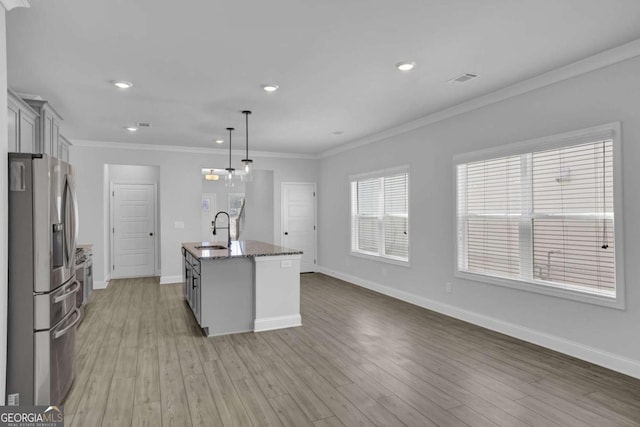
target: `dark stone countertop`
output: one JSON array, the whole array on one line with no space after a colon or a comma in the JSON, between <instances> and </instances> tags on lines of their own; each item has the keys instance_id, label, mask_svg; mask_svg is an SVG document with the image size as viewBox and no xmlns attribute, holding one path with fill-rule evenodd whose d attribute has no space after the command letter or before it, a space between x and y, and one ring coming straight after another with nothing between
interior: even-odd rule
<instances>
[{"instance_id":1,"label":"dark stone countertop","mask_svg":"<svg viewBox=\"0 0 640 427\"><path fill-rule=\"evenodd\" d=\"M208 260L223 259L241 257L254 257L269 256L292 255L302 254L303 252L299 250L286 248L268 243L264 242L249 240L231 241L231 250L227 249L220 249L202 248L206 246L221 245L226 246L226 242L222 243L218 242L188 242L181 244L191 255L200 260Z\"/></svg>"}]
</instances>

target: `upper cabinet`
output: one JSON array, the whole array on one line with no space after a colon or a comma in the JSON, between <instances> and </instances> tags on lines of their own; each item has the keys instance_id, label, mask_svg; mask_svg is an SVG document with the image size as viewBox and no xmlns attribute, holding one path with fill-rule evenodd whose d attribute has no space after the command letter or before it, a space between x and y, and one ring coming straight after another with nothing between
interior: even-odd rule
<instances>
[{"instance_id":1,"label":"upper cabinet","mask_svg":"<svg viewBox=\"0 0 640 427\"><path fill-rule=\"evenodd\" d=\"M70 142L60 134L61 117L47 101L34 99L21 99L17 93L8 90L8 116L9 152L22 152L41 153L56 157L68 162Z\"/></svg>"},{"instance_id":2,"label":"upper cabinet","mask_svg":"<svg viewBox=\"0 0 640 427\"><path fill-rule=\"evenodd\" d=\"M57 157L67 163L69 163L69 149L71 145L67 138L60 134L59 136L59 140L58 155Z\"/></svg>"},{"instance_id":3,"label":"upper cabinet","mask_svg":"<svg viewBox=\"0 0 640 427\"><path fill-rule=\"evenodd\" d=\"M58 153L60 130L61 117L47 101L42 100L24 99L25 102L38 113L39 119L36 128L36 138L38 145L35 152L46 154L57 157Z\"/></svg>"},{"instance_id":4,"label":"upper cabinet","mask_svg":"<svg viewBox=\"0 0 640 427\"><path fill-rule=\"evenodd\" d=\"M14 93L9 90L8 97L8 126L9 152L38 152L37 145L37 131L38 113L34 110Z\"/></svg>"}]
</instances>

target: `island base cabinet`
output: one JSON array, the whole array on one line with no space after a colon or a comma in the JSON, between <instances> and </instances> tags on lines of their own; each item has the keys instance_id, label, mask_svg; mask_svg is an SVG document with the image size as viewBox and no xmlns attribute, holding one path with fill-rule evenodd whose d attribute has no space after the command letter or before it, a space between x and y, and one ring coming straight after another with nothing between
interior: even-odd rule
<instances>
[{"instance_id":1,"label":"island base cabinet","mask_svg":"<svg viewBox=\"0 0 640 427\"><path fill-rule=\"evenodd\" d=\"M200 283L200 325L205 331L208 336L214 336L235 333L253 331L255 307L254 278L253 264L250 258L231 258L220 260L201 260Z\"/></svg>"},{"instance_id":2,"label":"island base cabinet","mask_svg":"<svg viewBox=\"0 0 640 427\"><path fill-rule=\"evenodd\" d=\"M255 332L299 326L301 325L300 305L300 265L301 255L291 255L289 256L267 256L254 258L255 270L255 299L256 303L254 327Z\"/></svg>"}]
</instances>

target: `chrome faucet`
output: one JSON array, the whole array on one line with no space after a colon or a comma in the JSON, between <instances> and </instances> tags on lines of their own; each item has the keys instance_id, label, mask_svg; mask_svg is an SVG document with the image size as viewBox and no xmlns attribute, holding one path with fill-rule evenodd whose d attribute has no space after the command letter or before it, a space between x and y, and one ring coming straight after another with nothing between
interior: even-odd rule
<instances>
[{"instance_id":1,"label":"chrome faucet","mask_svg":"<svg viewBox=\"0 0 640 427\"><path fill-rule=\"evenodd\" d=\"M212 223L213 227L212 234L216 236L217 224L216 226L217 219L220 214L223 214L227 216L228 222L227 227L219 227L225 230L226 228L228 232L228 236L227 249L231 250L231 245L230 224L230 217L228 213L224 211L220 211L218 212L217 212Z\"/></svg>"}]
</instances>

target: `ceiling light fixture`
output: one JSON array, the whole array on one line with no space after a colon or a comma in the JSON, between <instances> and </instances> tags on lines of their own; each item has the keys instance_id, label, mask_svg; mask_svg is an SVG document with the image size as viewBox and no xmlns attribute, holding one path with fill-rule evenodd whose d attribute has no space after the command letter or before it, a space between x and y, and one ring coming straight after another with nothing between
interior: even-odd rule
<instances>
[{"instance_id":1,"label":"ceiling light fixture","mask_svg":"<svg viewBox=\"0 0 640 427\"><path fill-rule=\"evenodd\" d=\"M404 72L412 70L415 66L417 64L413 61L403 61L396 64L396 68L401 71L405 71Z\"/></svg>"},{"instance_id":2,"label":"ceiling light fixture","mask_svg":"<svg viewBox=\"0 0 640 427\"><path fill-rule=\"evenodd\" d=\"M233 187L234 185L233 180L233 176L235 169L231 167L231 154L232 146L231 148L232 138L232 133L235 129L231 127L227 128L229 132L229 164L228 168L224 168L227 173L225 176L225 186L229 187Z\"/></svg>"},{"instance_id":3,"label":"ceiling light fixture","mask_svg":"<svg viewBox=\"0 0 640 427\"><path fill-rule=\"evenodd\" d=\"M128 89L132 87L133 85L134 84L128 81L115 81L114 80L113 85L120 89Z\"/></svg>"},{"instance_id":4,"label":"ceiling light fixture","mask_svg":"<svg viewBox=\"0 0 640 427\"><path fill-rule=\"evenodd\" d=\"M243 173L241 177L243 182L248 182L252 181L253 177L252 171L253 167L252 166L253 160L249 159L248 152L248 117L252 112L248 110L241 111L245 115L246 123L246 153L245 158L241 160L243 167L242 171Z\"/></svg>"},{"instance_id":5,"label":"ceiling light fixture","mask_svg":"<svg viewBox=\"0 0 640 427\"><path fill-rule=\"evenodd\" d=\"M138 129L138 127L132 126L129 126L125 127L126 130L130 132L136 132Z\"/></svg>"},{"instance_id":6,"label":"ceiling light fixture","mask_svg":"<svg viewBox=\"0 0 640 427\"><path fill-rule=\"evenodd\" d=\"M263 90L267 92L274 92L279 89L279 86L276 84L266 84L262 85Z\"/></svg>"},{"instance_id":7,"label":"ceiling light fixture","mask_svg":"<svg viewBox=\"0 0 640 427\"><path fill-rule=\"evenodd\" d=\"M224 143L224 140L222 139L219 139L215 140L215 142L216 144L220 144Z\"/></svg>"},{"instance_id":8,"label":"ceiling light fixture","mask_svg":"<svg viewBox=\"0 0 640 427\"><path fill-rule=\"evenodd\" d=\"M211 169L208 174L205 175L205 180L214 181L220 180L219 179L219 175L217 175L213 169Z\"/></svg>"}]
</instances>

